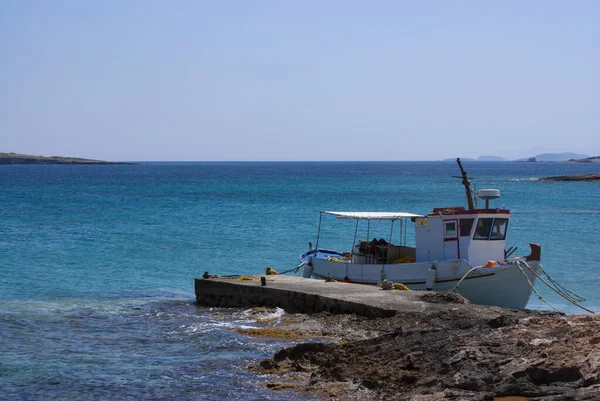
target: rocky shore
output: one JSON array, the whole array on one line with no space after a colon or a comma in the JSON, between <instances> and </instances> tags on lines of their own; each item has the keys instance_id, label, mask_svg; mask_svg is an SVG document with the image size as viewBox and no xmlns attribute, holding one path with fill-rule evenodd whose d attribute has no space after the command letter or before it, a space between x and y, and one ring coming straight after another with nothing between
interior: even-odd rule
<instances>
[{"instance_id":1,"label":"rocky shore","mask_svg":"<svg viewBox=\"0 0 600 401\"><path fill-rule=\"evenodd\" d=\"M78 158L69 157L53 156L48 157L13 153L0 153L0 164L84 164L88 165L107 164L127 164L120 162L112 162L99 160Z\"/></svg>"},{"instance_id":2,"label":"rocky shore","mask_svg":"<svg viewBox=\"0 0 600 401\"><path fill-rule=\"evenodd\" d=\"M252 336L277 336L281 338L296 338L297 345L280 351L272 357L250 367L254 371L268 375L266 386L275 390L307 392L324 399L384 399L430 401L453 400L528 400L555 401L600 399L600 314L567 316L550 312L513 310L471 304L456 293L423 293L422 298L429 306L418 312L412 311L389 317L370 318L353 315L312 314L287 314L276 322L259 321L266 330L254 332Z\"/></svg>"}]
</instances>

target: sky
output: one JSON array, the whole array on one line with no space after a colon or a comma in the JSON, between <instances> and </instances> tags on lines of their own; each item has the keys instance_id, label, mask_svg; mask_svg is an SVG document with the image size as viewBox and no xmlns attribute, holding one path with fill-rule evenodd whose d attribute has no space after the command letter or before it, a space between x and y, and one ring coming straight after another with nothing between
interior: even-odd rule
<instances>
[{"instance_id":1,"label":"sky","mask_svg":"<svg viewBox=\"0 0 600 401\"><path fill-rule=\"evenodd\" d=\"M82 157L108 160L155 161L424 160L495 155L513 159L548 152L575 152L600 156L600 2L592 0L564 1L357 1L195 0L191 1L113 0L4 0L0 2L0 152Z\"/></svg>"}]
</instances>

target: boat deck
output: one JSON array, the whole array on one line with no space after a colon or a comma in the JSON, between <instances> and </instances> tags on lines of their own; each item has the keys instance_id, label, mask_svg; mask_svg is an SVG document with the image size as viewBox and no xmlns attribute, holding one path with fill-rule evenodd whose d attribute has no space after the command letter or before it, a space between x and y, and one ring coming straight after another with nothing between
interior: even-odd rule
<instances>
[{"instance_id":1,"label":"boat deck","mask_svg":"<svg viewBox=\"0 0 600 401\"><path fill-rule=\"evenodd\" d=\"M414 291L384 290L375 286L335 282L288 276L266 276L266 285L261 285L261 276L250 276L254 280L241 280L237 277L217 278L195 278L195 291L197 303L205 306L234 307L267 306L280 307L288 312L315 313L321 312L358 314L369 317L379 317L392 316L399 312L421 312L431 306L432 300L425 301L424 297L443 294L430 292ZM450 301L456 303L468 302L458 295L450 294L458 298Z\"/></svg>"}]
</instances>

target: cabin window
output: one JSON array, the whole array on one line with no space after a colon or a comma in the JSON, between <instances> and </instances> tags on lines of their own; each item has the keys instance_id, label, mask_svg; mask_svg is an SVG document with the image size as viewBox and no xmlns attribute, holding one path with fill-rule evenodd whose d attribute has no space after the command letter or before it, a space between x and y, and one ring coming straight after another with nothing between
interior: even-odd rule
<instances>
[{"instance_id":1,"label":"cabin window","mask_svg":"<svg viewBox=\"0 0 600 401\"><path fill-rule=\"evenodd\" d=\"M490 233L493 223L494 218L479 218L477 224L476 229L474 234L473 239L478 240L489 240Z\"/></svg>"},{"instance_id":2,"label":"cabin window","mask_svg":"<svg viewBox=\"0 0 600 401\"><path fill-rule=\"evenodd\" d=\"M460 219L460 235L463 236L470 236L472 228L474 221L474 219Z\"/></svg>"},{"instance_id":3,"label":"cabin window","mask_svg":"<svg viewBox=\"0 0 600 401\"><path fill-rule=\"evenodd\" d=\"M508 223L508 219L500 218L496 218L493 223L493 227L490 238L492 240L504 240L506 236L507 227Z\"/></svg>"},{"instance_id":4,"label":"cabin window","mask_svg":"<svg viewBox=\"0 0 600 401\"><path fill-rule=\"evenodd\" d=\"M456 237L456 221L452 221L450 222L446 222L445 225L445 236L446 238L451 237L453 238Z\"/></svg>"}]
</instances>

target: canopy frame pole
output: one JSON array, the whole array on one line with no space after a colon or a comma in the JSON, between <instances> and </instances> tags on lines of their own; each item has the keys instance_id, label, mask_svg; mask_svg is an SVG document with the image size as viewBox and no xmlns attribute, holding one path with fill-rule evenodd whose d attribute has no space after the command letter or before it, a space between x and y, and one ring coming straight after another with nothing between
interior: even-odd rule
<instances>
[{"instance_id":1,"label":"canopy frame pole","mask_svg":"<svg viewBox=\"0 0 600 401\"><path fill-rule=\"evenodd\" d=\"M370 223L371 219L369 218L366 220L368 221L367 234L367 244L370 244L369 240L370 236ZM372 261L373 255L371 255L371 256L370 262L367 263L372 263ZM367 258L368 258L369 258L369 254L367 254Z\"/></svg>"},{"instance_id":2,"label":"canopy frame pole","mask_svg":"<svg viewBox=\"0 0 600 401\"><path fill-rule=\"evenodd\" d=\"M359 219L356 219L356 224L354 236L353 242L351 250L351 254L354 255L354 247L356 243L357 234L359 222Z\"/></svg>"},{"instance_id":3,"label":"canopy frame pole","mask_svg":"<svg viewBox=\"0 0 600 401\"><path fill-rule=\"evenodd\" d=\"M322 217L323 211L320 211L319 217L318 230L316 244L316 248L314 248L318 251L320 236L321 225L322 221Z\"/></svg>"},{"instance_id":4,"label":"canopy frame pole","mask_svg":"<svg viewBox=\"0 0 600 401\"><path fill-rule=\"evenodd\" d=\"M391 221L390 235L387 247L387 248L386 264L388 260L389 260L391 247L392 245L392 238L394 225L395 219Z\"/></svg>"},{"instance_id":5,"label":"canopy frame pole","mask_svg":"<svg viewBox=\"0 0 600 401\"><path fill-rule=\"evenodd\" d=\"M402 248L403 242L402 234L403 222L404 224L403 220L405 220L401 218L400 220L399 231L399 244Z\"/></svg>"}]
</instances>

